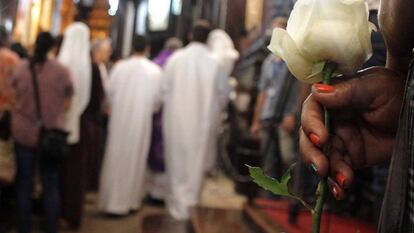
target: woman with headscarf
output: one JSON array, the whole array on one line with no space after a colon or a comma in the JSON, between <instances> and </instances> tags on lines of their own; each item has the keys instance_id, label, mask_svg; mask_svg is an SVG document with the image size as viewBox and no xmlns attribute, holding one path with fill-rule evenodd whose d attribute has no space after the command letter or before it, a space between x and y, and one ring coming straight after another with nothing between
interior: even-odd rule
<instances>
[{"instance_id":1,"label":"woman with headscarf","mask_svg":"<svg viewBox=\"0 0 414 233\"><path fill-rule=\"evenodd\" d=\"M62 214L64 219L67 220L70 226L76 228L80 226L82 218L84 196L84 192L86 188L86 179L85 179L87 159L85 155L82 151L84 141L81 137L81 117L90 102L92 85L92 68L90 52L89 29L85 23L78 21L68 26L65 32L61 48L58 57L59 61L68 67L72 75L75 90L71 105L66 117L66 123L65 127L69 134L68 142L70 146L70 155L67 156L64 162L62 180Z\"/></svg>"},{"instance_id":2,"label":"woman with headscarf","mask_svg":"<svg viewBox=\"0 0 414 233\"><path fill-rule=\"evenodd\" d=\"M228 94L222 96L219 100L222 104L219 106L225 106L228 100L231 89L229 82L229 78L234 68L235 63L239 57L239 52L235 48L234 44L230 36L223 30L219 29L216 29L210 32L207 42L209 48L219 65L219 72L223 74L219 77L224 77L219 80L219 89L223 90L223 92ZM218 131L220 124L220 115L223 109L219 109L217 104L215 105L216 109L214 109L215 114L214 127L211 128ZM206 171L208 172L213 170L215 165L216 156L210 156L205 164L206 166ZM216 140L211 140L212 145L208 147L212 150L217 150ZM209 153L216 155L215 151ZM216 131L216 136L218 133Z\"/></svg>"}]
</instances>

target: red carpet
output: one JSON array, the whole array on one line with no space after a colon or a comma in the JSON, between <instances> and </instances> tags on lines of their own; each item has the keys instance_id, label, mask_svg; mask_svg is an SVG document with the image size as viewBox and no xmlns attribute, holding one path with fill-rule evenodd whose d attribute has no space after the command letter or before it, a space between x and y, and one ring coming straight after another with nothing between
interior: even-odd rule
<instances>
[{"instance_id":1,"label":"red carpet","mask_svg":"<svg viewBox=\"0 0 414 233\"><path fill-rule=\"evenodd\" d=\"M288 221L288 202L285 200L280 200L276 201L264 199L256 199L255 203L267 216L276 222L282 228L288 233L307 233L311 232L311 227L312 221L311 216L309 211L305 210L301 211L298 218L296 225L291 225ZM376 229L375 225L366 222L360 219L352 217L339 216L334 214L329 213L322 216L321 233L375 233Z\"/></svg>"}]
</instances>

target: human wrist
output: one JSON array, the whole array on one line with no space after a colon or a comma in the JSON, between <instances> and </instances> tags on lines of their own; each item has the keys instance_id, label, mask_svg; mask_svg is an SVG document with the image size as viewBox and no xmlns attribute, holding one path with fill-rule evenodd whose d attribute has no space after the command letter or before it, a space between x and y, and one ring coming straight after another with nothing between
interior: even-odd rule
<instances>
[{"instance_id":1,"label":"human wrist","mask_svg":"<svg viewBox=\"0 0 414 233\"><path fill-rule=\"evenodd\" d=\"M407 75L409 69L409 65L411 61L412 57L408 56L401 56L393 55L392 53L388 52L387 55L386 68L387 68L402 74L405 76Z\"/></svg>"}]
</instances>

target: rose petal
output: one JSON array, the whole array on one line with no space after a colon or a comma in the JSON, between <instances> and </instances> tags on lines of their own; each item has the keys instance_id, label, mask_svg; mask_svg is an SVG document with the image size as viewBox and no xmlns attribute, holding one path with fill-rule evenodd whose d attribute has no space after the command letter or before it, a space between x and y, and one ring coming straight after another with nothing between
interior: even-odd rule
<instances>
[{"instance_id":1,"label":"rose petal","mask_svg":"<svg viewBox=\"0 0 414 233\"><path fill-rule=\"evenodd\" d=\"M348 5L356 4L365 3L365 1L363 0L340 0L341 3Z\"/></svg>"},{"instance_id":2,"label":"rose petal","mask_svg":"<svg viewBox=\"0 0 414 233\"><path fill-rule=\"evenodd\" d=\"M301 54L294 41L286 31L277 27L273 32L272 38L268 49L279 56L283 60L285 61L290 72L298 79L308 83L313 83L321 81L321 75L310 76L312 72L312 62L305 59Z\"/></svg>"},{"instance_id":3,"label":"rose petal","mask_svg":"<svg viewBox=\"0 0 414 233\"><path fill-rule=\"evenodd\" d=\"M322 77L322 72L324 67L326 63L326 61L321 61L323 62L314 63L312 67L312 71L310 75L306 78L306 80L310 79L314 80L316 76Z\"/></svg>"},{"instance_id":4,"label":"rose petal","mask_svg":"<svg viewBox=\"0 0 414 233\"><path fill-rule=\"evenodd\" d=\"M368 10L366 2L362 0L298 0L295 5L288 22L287 29L288 33L295 43L296 47L300 50L301 57L310 62L315 63L322 61L329 61L337 63L337 72L344 74L350 74L356 72L360 67L371 55L371 39L370 35L373 27L368 22Z\"/></svg>"}]
</instances>

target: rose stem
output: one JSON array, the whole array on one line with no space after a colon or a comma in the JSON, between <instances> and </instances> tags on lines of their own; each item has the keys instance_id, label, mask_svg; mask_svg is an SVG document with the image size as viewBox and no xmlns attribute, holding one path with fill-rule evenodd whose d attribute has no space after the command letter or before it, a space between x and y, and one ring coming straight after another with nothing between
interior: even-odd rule
<instances>
[{"instance_id":1,"label":"rose stem","mask_svg":"<svg viewBox=\"0 0 414 233\"><path fill-rule=\"evenodd\" d=\"M320 227L323 210L323 206L325 201L325 199L327 192L327 177L324 177L319 181L316 193L317 198L315 207L312 213L312 217L313 221L312 226L312 233L320 233ZM336 68L335 64L327 62L324 67L322 72L323 78L323 84L331 85L331 78L333 73ZM327 109L324 106L324 116L325 128L327 129L329 138L331 133L330 124L330 117ZM325 156L329 157L330 151L330 140L328 140L328 143L323 147L323 151Z\"/></svg>"}]
</instances>

